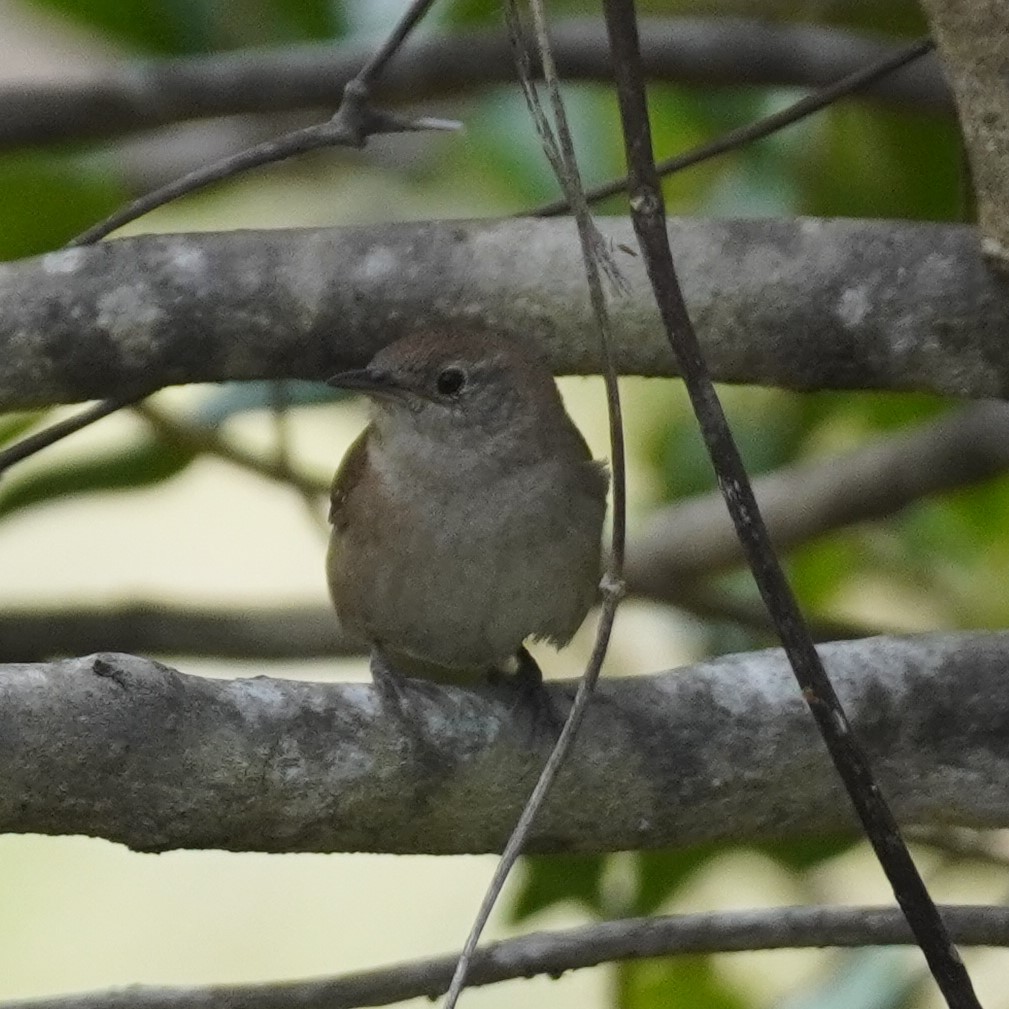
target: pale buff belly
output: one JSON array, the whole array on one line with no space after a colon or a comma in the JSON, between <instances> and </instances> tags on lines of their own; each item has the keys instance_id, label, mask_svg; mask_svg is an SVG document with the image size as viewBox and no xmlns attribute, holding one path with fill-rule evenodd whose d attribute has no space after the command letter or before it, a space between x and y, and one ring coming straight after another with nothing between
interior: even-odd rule
<instances>
[{"instance_id":1,"label":"pale buff belly","mask_svg":"<svg viewBox=\"0 0 1009 1009\"><path fill-rule=\"evenodd\" d=\"M525 639L537 636L562 645L574 634L595 598L598 583L602 506L596 501L568 493L561 508L545 508L533 500L528 513L502 510L492 496L452 502L452 519L438 509L424 508L424 514L406 513L386 523L376 539L364 540L351 529L333 534L330 550L331 593L343 626L379 646L447 666L471 668L498 666L515 654ZM550 525L535 519L545 511L557 517Z\"/></svg>"}]
</instances>

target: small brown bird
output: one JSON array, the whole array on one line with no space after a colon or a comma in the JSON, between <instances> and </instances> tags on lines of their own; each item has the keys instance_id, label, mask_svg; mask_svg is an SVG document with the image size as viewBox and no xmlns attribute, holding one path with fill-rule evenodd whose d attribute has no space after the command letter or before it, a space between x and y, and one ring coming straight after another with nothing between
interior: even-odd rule
<instances>
[{"instance_id":1,"label":"small brown bird","mask_svg":"<svg viewBox=\"0 0 1009 1009\"><path fill-rule=\"evenodd\" d=\"M395 674L458 682L515 670L523 680L539 683L539 670L523 645L530 636L561 647L571 639L597 596L608 478L566 412L549 369L533 352L506 338L455 332L441 332L405 337L379 352L366 368L340 373L329 384L365 393L371 399L371 422L347 453L334 479L330 515L332 530L327 565L330 591L341 625L372 645L372 671L377 678Z\"/></svg>"}]
</instances>

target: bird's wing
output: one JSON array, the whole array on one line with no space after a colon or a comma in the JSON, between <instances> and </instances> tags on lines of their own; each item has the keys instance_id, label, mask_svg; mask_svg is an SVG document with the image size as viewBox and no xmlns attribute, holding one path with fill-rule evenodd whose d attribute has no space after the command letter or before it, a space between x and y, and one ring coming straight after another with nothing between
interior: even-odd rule
<instances>
[{"instance_id":1,"label":"bird's wing","mask_svg":"<svg viewBox=\"0 0 1009 1009\"><path fill-rule=\"evenodd\" d=\"M329 514L329 521L338 530L344 530L348 520L348 501L364 475L367 463L370 428L366 428L356 439L346 453L335 475L331 488L331 500Z\"/></svg>"}]
</instances>

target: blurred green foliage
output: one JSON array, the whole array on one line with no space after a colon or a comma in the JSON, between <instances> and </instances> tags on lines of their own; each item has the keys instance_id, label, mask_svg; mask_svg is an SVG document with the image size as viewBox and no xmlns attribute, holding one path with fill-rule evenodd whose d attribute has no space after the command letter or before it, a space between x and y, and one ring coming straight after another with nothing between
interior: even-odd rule
<instances>
[{"instance_id":1,"label":"blurred green foliage","mask_svg":"<svg viewBox=\"0 0 1009 1009\"><path fill-rule=\"evenodd\" d=\"M952 220L962 215L959 141L954 123L850 100L773 137L665 181L670 212L703 215L836 215ZM1009 561L1009 543L1001 532L1009 512L1009 481L1004 480L919 503L877 530L844 530L793 552L787 563L799 597L810 614L830 616L844 591L867 577L884 580L896 592L928 592L946 627L983 626L1009 622L1009 595L999 588ZM352 29L351 5L322 0L30 0L85 27L128 54L175 56L260 44L342 37ZM466 131L461 138L432 146L437 154L411 162L401 177L416 193L402 210L418 217L426 201L463 193L490 214L518 212L556 196L558 191L516 88L458 96ZM723 389L733 428L752 473L759 474L813 455L850 448L925 421L955 406L934 397L878 394L790 394L773 389ZM109 157L99 173L89 151L72 149L0 156L0 257L10 259L51 250L134 194ZM641 915L670 909L684 885L734 847L721 845L682 851L642 852L629 857L629 880L616 898L607 888L609 860L595 855L527 858L512 912L518 921L559 904L571 902L592 916ZM0 484L0 517L77 495L131 490L172 478L190 466L195 454L145 435L70 463L37 460L25 477L16 471ZM657 155L670 156L779 107L796 97L785 91L695 88L663 83L651 95ZM679 957L644 961L614 968L614 1005L625 1008L674 1006L742 1009L752 1003L722 979L712 957ZM672 385L663 413L633 450L632 465L649 468L662 501L710 490L714 482L686 398ZM584 175L590 184L622 172L622 145L613 96L599 85L571 85L567 94ZM925 30L917 4L794 0L765 6L777 16L812 19L905 38ZM848 839L804 839L765 845L749 845L801 879L852 844ZM434 11L442 27L499 23L499 7L481 0L451 0ZM325 173L334 190L368 170L321 159L293 171ZM714 3L650 0L639 7L648 14L710 14ZM0 444L11 441L46 418L43 414L0 416ZM711 629L710 649L764 642L750 631ZM242 409L261 409L264 397L226 394L212 424ZM552 15L598 16L597 5L573 1L551 4ZM750 3L718 6L718 11L753 15ZM624 213L622 199L610 199L601 212ZM746 577L728 580L752 595ZM213 193L204 204L213 215Z\"/></svg>"},{"instance_id":2,"label":"blurred green foliage","mask_svg":"<svg viewBox=\"0 0 1009 1009\"><path fill-rule=\"evenodd\" d=\"M653 1009L661 1006L670 1009L748 1009L752 1004L745 994L727 981L719 971L715 958L703 955L692 954L620 963L614 966L614 1006L620 1009Z\"/></svg>"},{"instance_id":3,"label":"blurred green foliage","mask_svg":"<svg viewBox=\"0 0 1009 1009\"><path fill-rule=\"evenodd\" d=\"M326 0L230 0L226 3L203 0L27 0L33 5L57 13L107 39L136 52L162 56L179 56L247 46L340 37L346 29L344 5Z\"/></svg>"},{"instance_id":4,"label":"blurred green foliage","mask_svg":"<svg viewBox=\"0 0 1009 1009\"><path fill-rule=\"evenodd\" d=\"M0 260L16 259L49 251L60 246L94 222L103 218L119 207L127 197L127 190L116 180L77 165L68 156L34 153L0 154L0 190L4 195L0 218Z\"/></svg>"},{"instance_id":5,"label":"blurred green foliage","mask_svg":"<svg viewBox=\"0 0 1009 1009\"><path fill-rule=\"evenodd\" d=\"M96 453L83 459L12 477L0 486L0 519L35 505L54 502L62 498L78 495L140 489L163 481L178 474L197 458L196 452L149 437L144 437L117 449Z\"/></svg>"}]
</instances>

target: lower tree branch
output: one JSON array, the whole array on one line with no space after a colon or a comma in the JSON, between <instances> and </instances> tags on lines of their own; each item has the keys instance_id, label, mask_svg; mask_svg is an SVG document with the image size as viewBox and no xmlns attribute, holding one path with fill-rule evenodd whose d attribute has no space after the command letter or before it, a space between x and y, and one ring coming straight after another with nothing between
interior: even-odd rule
<instances>
[{"instance_id":1,"label":"lower tree branch","mask_svg":"<svg viewBox=\"0 0 1009 1009\"><path fill-rule=\"evenodd\" d=\"M788 907L617 920L561 931L536 933L490 944L475 952L467 978L469 987L544 974L556 977L567 971L617 961L676 954L729 952L764 949L842 947L913 944L910 929L896 908L823 906L819 907ZM141 986L0 1003L0 1009L231 1009L344 1009L382 1005L420 997L435 998L446 991L457 958L452 955L332 977L274 983L173 987ZM1009 946L1009 909L1003 907L946 905L940 908L954 940L963 945Z\"/></svg>"},{"instance_id":2,"label":"lower tree branch","mask_svg":"<svg viewBox=\"0 0 1009 1009\"><path fill-rule=\"evenodd\" d=\"M833 530L856 523L886 517L927 496L989 479L1009 470L1009 405L999 401L973 405L906 432L884 438L840 456L795 464L754 480L754 491L774 545L782 552ZM678 583L743 563L744 554L718 492L695 496L653 513L628 544L628 582L633 592L654 598L676 602Z\"/></svg>"},{"instance_id":3,"label":"lower tree branch","mask_svg":"<svg viewBox=\"0 0 1009 1009\"><path fill-rule=\"evenodd\" d=\"M8 608L0 614L0 662L22 662L108 651L174 656L212 656L219 659L292 660L364 656L363 644L342 635L332 608L324 605L273 607L237 606L205 608L146 602L132 602L120 605L84 606L62 611L48 608Z\"/></svg>"},{"instance_id":4,"label":"lower tree branch","mask_svg":"<svg viewBox=\"0 0 1009 1009\"><path fill-rule=\"evenodd\" d=\"M185 847L277 851L486 852L502 845L552 742L506 687L468 691L412 681L398 702L364 684L320 684L265 679L205 680L135 657L111 654L48 664L0 665L0 831L98 835L144 851ZM734 656L655 676L603 681L575 752L533 833L533 851L603 851L854 829L852 815L779 650ZM900 819L906 824L1009 826L1009 710L1000 701L1009 651L1009 632L868 639L821 647L822 656ZM549 686L559 709L571 701L572 683Z\"/></svg>"}]
</instances>

